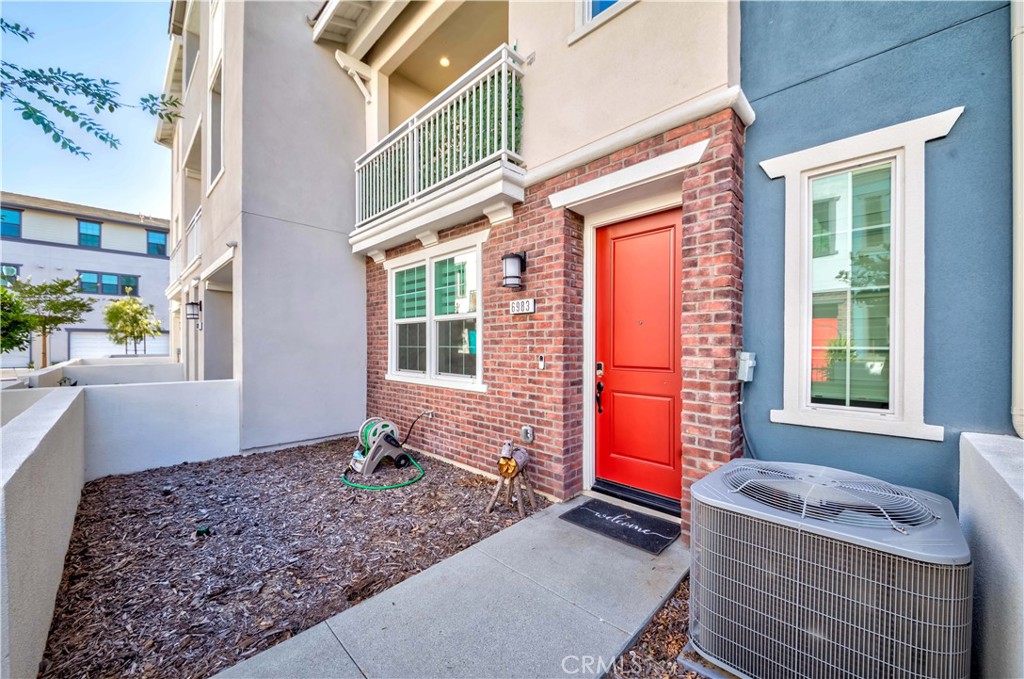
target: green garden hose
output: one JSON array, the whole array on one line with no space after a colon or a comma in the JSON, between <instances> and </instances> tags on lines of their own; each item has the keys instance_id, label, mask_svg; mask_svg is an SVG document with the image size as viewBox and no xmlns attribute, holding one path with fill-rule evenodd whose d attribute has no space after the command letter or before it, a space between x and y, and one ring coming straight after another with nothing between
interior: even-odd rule
<instances>
[{"instance_id":1,"label":"green garden hose","mask_svg":"<svg viewBox=\"0 0 1024 679\"><path fill-rule=\"evenodd\" d=\"M396 489L409 486L421 480L425 475L424 470L412 456L405 455L410 461L419 471L419 475L412 479L404 482L392 485L374 486L364 485L355 483L347 479L348 468L342 476L342 481L348 486L359 489L370 490L374 491Z\"/></svg>"}]
</instances>

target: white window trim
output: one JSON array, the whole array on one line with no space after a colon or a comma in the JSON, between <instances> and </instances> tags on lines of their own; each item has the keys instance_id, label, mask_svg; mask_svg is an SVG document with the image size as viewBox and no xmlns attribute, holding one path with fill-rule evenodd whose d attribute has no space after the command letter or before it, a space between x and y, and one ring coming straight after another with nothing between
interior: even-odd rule
<instances>
[{"instance_id":1,"label":"white window trim","mask_svg":"<svg viewBox=\"0 0 1024 679\"><path fill-rule=\"evenodd\" d=\"M202 51L201 21L194 33L199 45L191 64L187 63L188 58L187 51L185 47L186 33L190 33L189 27L194 9L199 3L200 0L188 0L187 6L185 12L182 27L182 46L183 68L182 73L184 81L184 87L181 98L183 102L187 99L192 83L197 79L196 70Z\"/></svg>"},{"instance_id":2,"label":"white window trim","mask_svg":"<svg viewBox=\"0 0 1024 679\"><path fill-rule=\"evenodd\" d=\"M212 177L212 162L213 146L210 139L206 139L205 152L206 176L211 177L205 193L208 198L224 174L226 166L224 155L225 123L225 109L223 97L223 83L222 60L218 59L217 63L210 76L207 88L206 108L208 120L213 120L213 88L219 76L221 80L221 107L219 119L220 127L220 168L216 175ZM207 137L212 137L213 131L212 124L207 132Z\"/></svg>"},{"instance_id":3,"label":"white window trim","mask_svg":"<svg viewBox=\"0 0 1024 679\"><path fill-rule=\"evenodd\" d=\"M483 356L484 336L483 313L485 294L483 288L483 273L484 263L482 245L487 239L490 229L485 229L475 233L431 246L409 254L387 260L384 264L388 279L387 287L388 325L388 365L384 380L427 386L483 393L488 390L483 380ZM436 350L437 346L436 327L432 306L433 292L433 276L432 265L435 260L470 251L475 252L478 259L477 287L478 291L476 314L460 314L459 317L474 317L477 324L477 375L472 378L462 378L455 376L441 376L436 373ZM427 304L427 314L424 319L427 327L427 374L401 372L397 370L396 355L397 344L395 310L393 301L395 272L421 265L426 266Z\"/></svg>"},{"instance_id":4,"label":"white window trim","mask_svg":"<svg viewBox=\"0 0 1024 679\"><path fill-rule=\"evenodd\" d=\"M938 441L944 439L944 427L924 423L925 243L925 142L946 136L965 109L957 107L943 112L763 161L761 167L771 179L785 176L785 252L784 381L783 409L770 411L771 422ZM886 159L894 158L895 188L891 226L893 308L890 374L892 388L889 412L809 404L810 373L810 288L812 233L809 222L810 180L815 176Z\"/></svg>"},{"instance_id":5,"label":"white window trim","mask_svg":"<svg viewBox=\"0 0 1024 679\"><path fill-rule=\"evenodd\" d=\"M610 7L595 17L590 18L592 0L575 0L575 30L567 37L567 45L571 45L607 23L630 7L636 4L640 0L620 0Z\"/></svg>"}]
</instances>

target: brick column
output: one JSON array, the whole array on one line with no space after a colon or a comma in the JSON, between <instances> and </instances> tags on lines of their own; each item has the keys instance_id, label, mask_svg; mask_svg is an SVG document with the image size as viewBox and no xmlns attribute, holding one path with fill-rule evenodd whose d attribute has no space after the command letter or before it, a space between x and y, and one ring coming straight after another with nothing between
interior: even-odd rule
<instances>
[{"instance_id":1,"label":"brick column","mask_svg":"<svg viewBox=\"0 0 1024 679\"><path fill-rule=\"evenodd\" d=\"M690 527L690 485L717 467L742 454L742 435L739 419L739 388L735 378L735 355L742 345L742 282L743 260L742 226L743 124L730 109L715 115L707 121L713 127L710 143L701 162L686 171L682 188L683 194L681 365L683 373L682 410L682 444L683 458L682 501L683 538L688 544Z\"/></svg>"}]
</instances>

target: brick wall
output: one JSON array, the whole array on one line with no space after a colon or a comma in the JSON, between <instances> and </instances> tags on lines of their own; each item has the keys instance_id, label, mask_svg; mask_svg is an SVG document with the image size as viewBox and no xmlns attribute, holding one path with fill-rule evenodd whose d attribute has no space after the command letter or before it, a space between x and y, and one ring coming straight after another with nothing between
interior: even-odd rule
<instances>
[{"instance_id":1,"label":"brick wall","mask_svg":"<svg viewBox=\"0 0 1024 679\"><path fill-rule=\"evenodd\" d=\"M414 416L427 408L436 411L435 419L421 421L410 440L410 445L492 472L503 439L518 439L519 426L532 425L537 439L530 446L535 484L542 490L565 499L582 490L583 410L592 400L583 396L582 218L569 210L550 208L550 194L710 137L704 159L686 171L682 187L683 225L681 337L683 380L683 519L689 525L689 483L741 451L736 385L733 379L733 355L741 343L742 207L742 124L730 109L632 145L527 189L524 202L516 206L513 221L493 227L483 250L483 374L487 393L477 393L384 380L387 364L387 274L382 265L367 261L368 363L368 412L394 420L405 433ZM526 249L528 260L523 290L511 291L501 287L501 255ZM536 297L537 313L514 317L507 312L511 299ZM489 226L486 218L439 233L441 243ZM388 258L421 249L417 241L388 251ZM546 369L538 370L537 355L545 355Z\"/></svg>"}]
</instances>

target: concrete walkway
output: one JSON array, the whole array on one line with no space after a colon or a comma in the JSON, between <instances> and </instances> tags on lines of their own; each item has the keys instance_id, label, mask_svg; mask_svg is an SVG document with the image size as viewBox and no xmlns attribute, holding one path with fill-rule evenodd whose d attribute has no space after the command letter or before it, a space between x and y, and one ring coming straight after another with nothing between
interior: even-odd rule
<instances>
[{"instance_id":1,"label":"concrete walkway","mask_svg":"<svg viewBox=\"0 0 1024 679\"><path fill-rule=\"evenodd\" d=\"M677 541L657 557L561 520L559 515L588 498L582 498L550 507L302 633L217 675L222 678L321 677L400 679L405 678L531 678L599 675L629 646L689 570L689 552Z\"/></svg>"}]
</instances>

